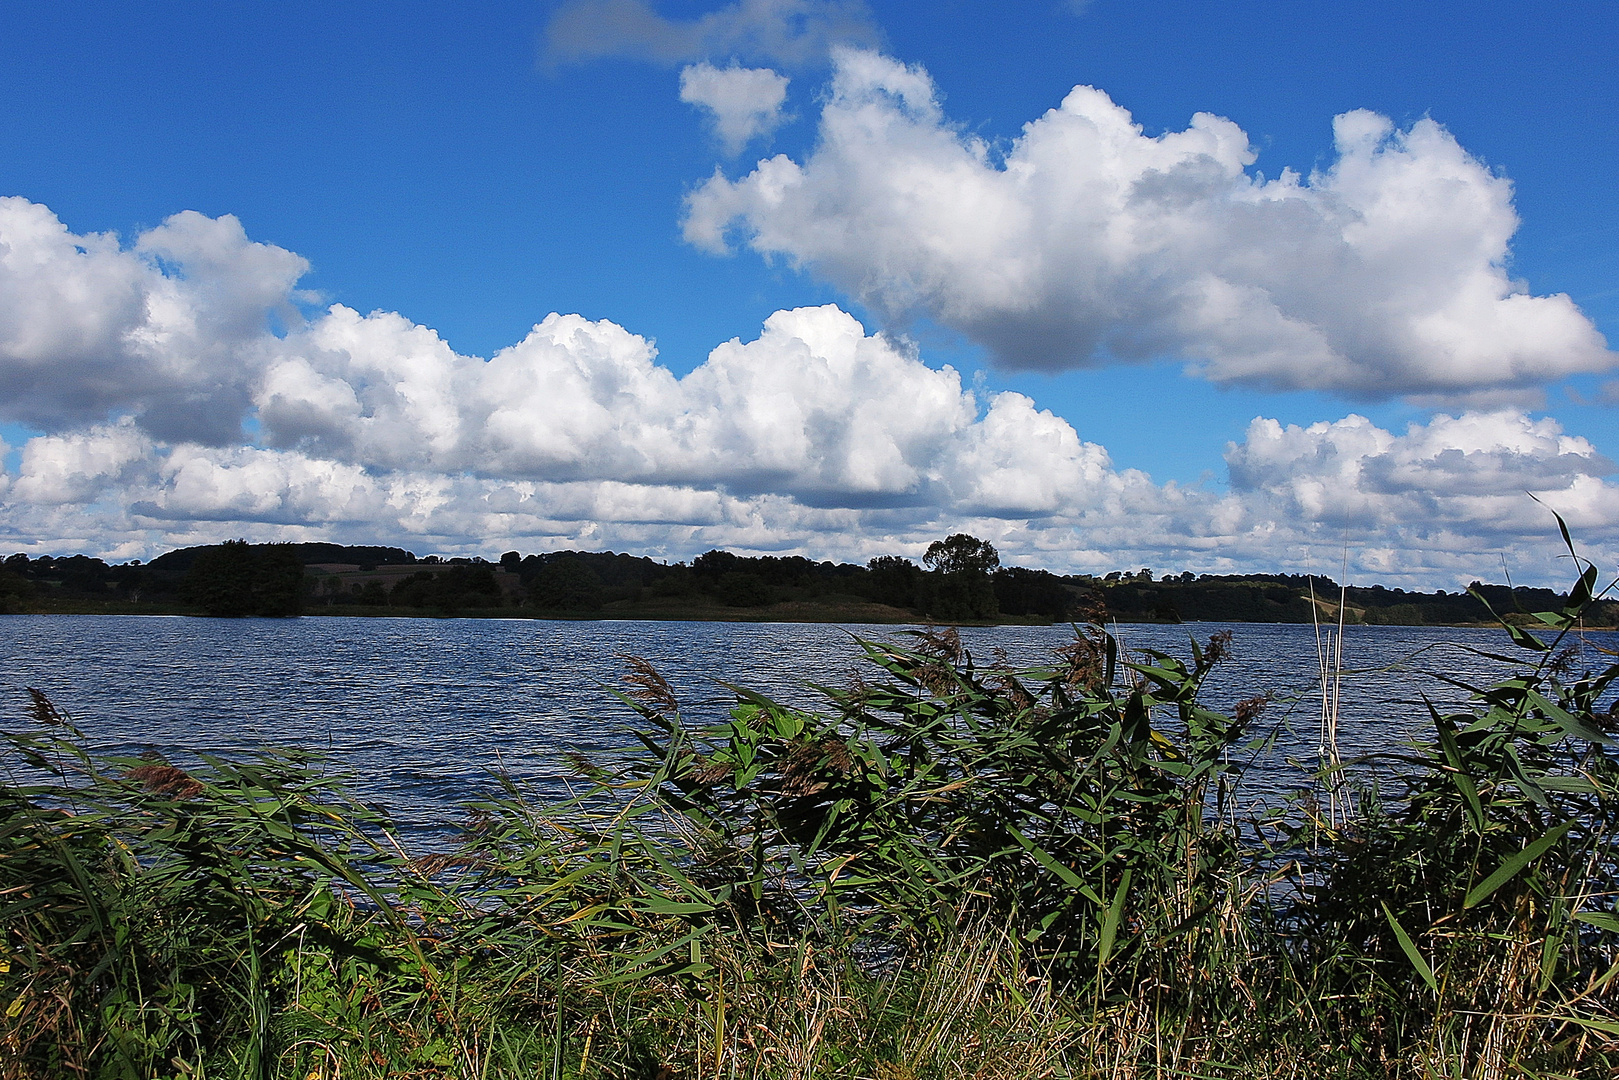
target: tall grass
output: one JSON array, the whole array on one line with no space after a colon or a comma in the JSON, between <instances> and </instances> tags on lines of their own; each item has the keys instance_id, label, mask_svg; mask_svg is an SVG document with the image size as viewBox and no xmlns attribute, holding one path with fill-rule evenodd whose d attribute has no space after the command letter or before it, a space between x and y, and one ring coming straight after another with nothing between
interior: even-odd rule
<instances>
[{"instance_id":1,"label":"tall grass","mask_svg":"<svg viewBox=\"0 0 1619 1080\"><path fill-rule=\"evenodd\" d=\"M1239 765L1268 747L1260 696L1221 713L1202 700L1209 673L1229 659L1230 636L1126 660L1102 628L1089 627L1036 671L978 662L948 629L917 634L906 644L859 642L867 675L801 710L737 687L726 723L694 727L658 671L632 657L623 700L636 717L640 751L607 761L577 760L579 797L558 805L513 784L471 808L457 849L413 860L392 840L387 817L352 800L310 758L281 751L238 762L97 758L56 705L34 692L28 729L7 736L12 766L0 800L0 1077L688 1077L1609 1076L1619 1065L1616 778L1607 701L1619 666L1566 648L1597 581L1584 565L1565 608L1535 616L1541 632L1510 626L1518 665L1508 679L1477 688L1440 674L1470 700L1464 709L1425 708L1429 736L1388 756L1404 786L1364 800L1346 817L1303 802L1247 813Z\"/></svg>"}]
</instances>

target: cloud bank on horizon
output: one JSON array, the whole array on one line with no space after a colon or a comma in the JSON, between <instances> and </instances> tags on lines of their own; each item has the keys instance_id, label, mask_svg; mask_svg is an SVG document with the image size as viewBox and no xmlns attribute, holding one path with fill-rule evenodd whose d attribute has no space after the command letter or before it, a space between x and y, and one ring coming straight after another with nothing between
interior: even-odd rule
<instances>
[{"instance_id":1,"label":"cloud bank on horizon","mask_svg":"<svg viewBox=\"0 0 1619 1080\"><path fill-rule=\"evenodd\" d=\"M835 305L776 312L752 340L731 339L684 377L660 364L650 340L609 321L553 313L489 359L458 354L435 331L394 313L318 305L298 288L309 264L291 251L250 239L237 219L182 212L131 240L75 233L43 204L0 197L0 419L35 429L0 480L0 545L33 552L79 550L120 559L231 537L381 542L446 553L606 547L682 558L713 547L854 559L919 551L947 531L988 537L1010 562L1070 571L1304 569L1352 537L1356 571L1389 583L1452 585L1521 555L1524 578L1540 572L1551 519L1525 492L1560 512L1597 553L1619 554L1619 488L1598 448L1523 410L1523 397L1572 374L1610 370L1616 358L1567 296L1534 297L1507 276L1504 259L1516 223L1508 180L1494 175L1430 120L1401 133L1368 112L1337 119L1338 160L1312 177L1252 178L1248 140L1231 122L1201 113L1187 130L1149 139L1102 92L1079 87L1001 155L950 126L927 74L870 51L839 48L816 149L801 163L772 157L735 182L718 173L692 193L684 228L691 242L721 251L732 236L765 255L782 255L896 320L920 313L963 331L1012 367L1048 368L1180 355L1207 379L1452 402L1456 407L1396 434L1355 415L1302 427L1258 417L1225 453L1225 488L1155 483L1022 394L973 392L952 367L930 368L903 337L873 332ZM787 80L770 69L707 64L713 41L765 40L751 54L783 64L801 44L744 35L795 6L792 0L743 0L653 58L684 65L681 98L706 110L727 151L769 134L782 115ZM645 49L647 6L634 0L591 0L619 21L618 50Z\"/></svg>"}]
</instances>

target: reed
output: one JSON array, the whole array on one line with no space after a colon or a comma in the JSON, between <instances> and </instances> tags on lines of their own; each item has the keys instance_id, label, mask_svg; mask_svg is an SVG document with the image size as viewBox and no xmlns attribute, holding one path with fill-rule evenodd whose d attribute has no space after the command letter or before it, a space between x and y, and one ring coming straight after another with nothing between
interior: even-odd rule
<instances>
[{"instance_id":1,"label":"reed","mask_svg":"<svg viewBox=\"0 0 1619 1080\"><path fill-rule=\"evenodd\" d=\"M1338 737L1342 688L1344 633L1347 610L1348 552L1346 547L1340 578L1335 624L1323 630L1313 576L1308 580L1318 666L1321 703L1317 756L1319 780L1327 795L1327 820L1330 827L1339 828L1346 826L1354 814L1353 800L1340 751Z\"/></svg>"},{"instance_id":2,"label":"reed","mask_svg":"<svg viewBox=\"0 0 1619 1080\"><path fill-rule=\"evenodd\" d=\"M636 718L638 752L577 764L578 797L549 803L507 779L498 795L473 805L456 849L411 859L393 842L387 817L349 797L320 761L285 751L241 761L98 758L57 705L35 692L0 791L0 1077L857 1077L1607 1077L1619 1064L1619 868L1612 853L1619 804L1608 707L1619 666L1564 648L1596 591L1596 569L1583 564L1565 607L1508 629L1523 661L1507 679L1465 690L1468 707L1426 710L1431 735L1392 754L1403 786L1321 812L1303 804L1247 811L1240 764L1272 744L1258 695L1225 714L1202 701L1208 674L1231 657L1229 636L1126 658L1102 627L1088 627L1039 670L979 662L948 629L917 634L905 644L858 642L867 674L802 710L738 687L726 723L692 726L656 669L631 657L623 701Z\"/></svg>"}]
</instances>

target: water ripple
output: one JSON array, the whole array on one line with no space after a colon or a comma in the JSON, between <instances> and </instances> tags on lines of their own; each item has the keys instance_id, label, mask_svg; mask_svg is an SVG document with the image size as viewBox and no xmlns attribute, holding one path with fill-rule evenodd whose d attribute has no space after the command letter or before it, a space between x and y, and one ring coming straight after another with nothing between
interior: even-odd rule
<instances>
[{"instance_id":1,"label":"water ripple","mask_svg":"<svg viewBox=\"0 0 1619 1080\"><path fill-rule=\"evenodd\" d=\"M493 788L492 773L502 770L561 793L568 773L562 750L596 754L626 745L630 712L609 693L626 671L622 654L645 656L666 676L694 720L719 718L729 704L722 683L735 683L799 704L817 700L809 683L840 684L859 662L852 635L894 639L901 627L605 621L370 619L233 620L102 616L0 616L0 649L10 696L0 715L12 727L21 720L22 686L37 686L74 717L99 751L236 754L269 745L324 751L354 775L357 793L388 808L410 827L433 831L459 816L456 805ZM1351 626L1346 641L1341 740L1344 758L1391 749L1428 725L1424 693L1441 705L1462 695L1419 671L1436 669L1461 680L1489 681L1504 669L1465 647L1510 651L1506 635L1492 630ZM1266 690L1280 698L1264 719L1276 732L1276 752L1255 783L1257 793L1275 795L1303 781L1305 773L1285 768L1285 758L1307 763L1316 752L1316 654L1313 631L1305 625L1123 626L1124 647L1186 653L1188 636L1234 630L1236 658L1211 677L1207 699L1217 708ZM1036 664L1072 633L1063 626L963 629L962 639L982 662L998 647L1016 664ZM1613 635L1591 635L1612 648Z\"/></svg>"}]
</instances>

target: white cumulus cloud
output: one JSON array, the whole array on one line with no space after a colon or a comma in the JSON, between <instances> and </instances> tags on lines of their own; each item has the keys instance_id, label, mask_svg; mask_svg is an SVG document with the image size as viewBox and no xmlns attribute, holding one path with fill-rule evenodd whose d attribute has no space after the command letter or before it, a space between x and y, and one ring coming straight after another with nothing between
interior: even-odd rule
<instances>
[{"instance_id":1,"label":"white cumulus cloud","mask_svg":"<svg viewBox=\"0 0 1619 1080\"><path fill-rule=\"evenodd\" d=\"M1504 556L1519 581L1558 581L1556 532L1547 507L1564 514L1589 555L1610 566L1619 554L1619 487L1606 478L1613 467L1584 440L1564 434L1555 422L1511 411L1441 416L1396 435L1356 416L1300 428L1260 417L1228 452L1230 491L1157 483L1139 470L1116 470L1099 447L1081 442L1071 427L1016 395L1001 395L982 419L966 427L939 487L924 499L816 502L813 492L745 491L708 480L526 479L440 469L371 469L302 449L151 444L125 424L30 440L10 493L0 487L0 546L15 550L77 550L145 557L162 548L234 537L400 544L414 550L486 554L506 549L604 548L683 558L712 547L863 560L879 553L919 554L933 538L963 530L997 543L1009 563L1092 573L1139 566L1205 572L1334 570L1347 542L1352 578L1361 582L1452 587L1496 572Z\"/></svg>"},{"instance_id":2,"label":"white cumulus cloud","mask_svg":"<svg viewBox=\"0 0 1619 1080\"><path fill-rule=\"evenodd\" d=\"M108 234L73 235L48 208L18 197L0 198L0 417L46 428L105 419L112 413L139 412L145 427L166 437L225 443L237 437L252 373L258 367L272 313L296 321L292 290L308 263L290 251L248 240L238 219L184 212L141 234L129 250Z\"/></svg>"},{"instance_id":3,"label":"white cumulus cloud","mask_svg":"<svg viewBox=\"0 0 1619 1080\"><path fill-rule=\"evenodd\" d=\"M18 474L9 491L11 499L39 505L94 503L107 491L140 474L155 452L152 442L127 418L113 425L99 425L91 429L30 439L21 450Z\"/></svg>"},{"instance_id":4,"label":"white cumulus cloud","mask_svg":"<svg viewBox=\"0 0 1619 1080\"><path fill-rule=\"evenodd\" d=\"M1081 85L1024 131L1003 153L949 121L927 74L865 49L839 48L816 148L801 163L779 155L734 182L717 173L690 195L684 229L690 243L721 253L734 236L763 255L784 257L895 317L926 314L983 343L1008 367L1050 369L1175 356L1208 380L1366 396L1417 395L1439 400L1526 392L1572 374L1609 370L1618 358L1567 295L1533 296L1506 271L1516 224L1510 182L1466 152L1440 124L1424 118L1403 131L1364 109L1335 118L1335 160L1306 177L1287 169L1269 181L1248 171L1257 159L1245 133L1231 120L1199 112L1186 129L1151 137L1102 91Z\"/></svg>"},{"instance_id":5,"label":"white cumulus cloud","mask_svg":"<svg viewBox=\"0 0 1619 1080\"><path fill-rule=\"evenodd\" d=\"M1226 456L1233 488L1280 518L1320 522L1369 533L1398 527L1414 537L1458 531L1473 536L1521 537L1546 529L1550 507L1583 532L1603 537L1619 517L1619 488L1604 479L1616 470L1587 440L1565 434L1554 419L1533 419L1519 410L1438 415L1425 424L1411 424L1403 435L1393 434L1356 415L1302 427L1260 417L1251 423L1242 443L1230 445Z\"/></svg>"},{"instance_id":6,"label":"white cumulus cloud","mask_svg":"<svg viewBox=\"0 0 1619 1080\"><path fill-rule=\"evenodd\" d=\"M771 135L787 118L783 110L789 79L767 68L748 68L737 66L718 68L705 61L685 67L680 74L680 100L703 109L708 113L715 134L729 155L738 154L750 141Z\"/></svg>"},{"instance_id":7,"label":"white cumulus cloud","mask_svg":"<svg viewBox=\"0 0 1619 1080\"><path fill-rule=\"evenodd\" d=\"M716 488L738 493L781 492L813 505L870 507L959 502L1007 513L1047 512L1059 497L1073 498L1107 458L1101 447L1081 443L1070 426L1018 394L995 395L981 419L977 400L952 368L935 369L834 306L776 312L755 341L722 343L701 366L680 378L658 363L650 342L612 323L554 314L488 361L456 354L436 334L393 313L364 316L340 305L279 346L257 390L258 416L271 443L373 468L469 472L503 479L620 481ZM1013 483L1011 472L1032 469L1030 478Z\"/></svg>"}]
</instances>

